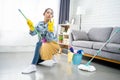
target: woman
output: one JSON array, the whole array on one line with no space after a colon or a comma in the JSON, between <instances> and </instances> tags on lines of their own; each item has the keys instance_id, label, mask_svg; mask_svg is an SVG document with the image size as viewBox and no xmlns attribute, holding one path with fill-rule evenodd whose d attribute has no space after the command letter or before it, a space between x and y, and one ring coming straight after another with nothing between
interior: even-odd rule
<instances>
[{"instance_id":1,"label":"woman","mask_svg":"<svg viewBox=\"0 0 120 80\"><path fill-rule=\"evenodd\" d=\"M51 8L47 8L44 12L43 14L44 16L44 21L40 21L35 27L38 32L40 32L40 33L43 38L44 36L46 40L49 41L57 39L54 37L54 35L53 31L49 30L48 29L48 23L53 17L53 10ZM49 62L50 64L50 65L56 62L54 61L56 60L49 60L45 61L41 59L39 52L39 50L42 44L43 43L39 40L36 45L35 53L32 61L31 65L22 72L23 73L30 73L36 71L36 65L39 63L44 61L45 62ZM27 23L30 28L30 35L34 36L35 35L37 34L33 27L33 25L31 21L29 20L28 19Z\"/></svg>"}]
</instances>

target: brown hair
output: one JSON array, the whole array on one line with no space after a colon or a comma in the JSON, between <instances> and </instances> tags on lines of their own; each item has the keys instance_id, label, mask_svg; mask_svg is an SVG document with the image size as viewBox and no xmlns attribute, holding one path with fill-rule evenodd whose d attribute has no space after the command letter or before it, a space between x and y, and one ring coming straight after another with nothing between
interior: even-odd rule
<instances>
[{"instance_id":1,"label":"brown hair","mask_svg":"<svg viewBox=\"0 0 120 80\"><path fill-rule=\"evenodd\" d=\"M49 8L45 9L45 10L43 14L43 15L48 11L46 10L51 10L52 12L52 18L54 16L53 13L54 13L53 10L54 9Z\"/></svg>"}]
</instances>

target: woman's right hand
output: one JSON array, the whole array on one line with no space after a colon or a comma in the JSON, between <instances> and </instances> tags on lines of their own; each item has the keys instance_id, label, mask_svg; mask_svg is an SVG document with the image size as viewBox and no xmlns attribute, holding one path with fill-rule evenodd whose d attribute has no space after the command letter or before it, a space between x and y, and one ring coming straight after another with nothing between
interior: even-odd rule
<instances>
[{"instance_id":1,"label":"woman's right hand","mask_svg":"<svg viewBox=\"0 0 120 80\"><path fill-rule=\"evenodd\" d=\"M33 22L29 19L27 19L27 23L30 29L30 31L34 31L34 27Z\"/></svg>"}]
</instances>

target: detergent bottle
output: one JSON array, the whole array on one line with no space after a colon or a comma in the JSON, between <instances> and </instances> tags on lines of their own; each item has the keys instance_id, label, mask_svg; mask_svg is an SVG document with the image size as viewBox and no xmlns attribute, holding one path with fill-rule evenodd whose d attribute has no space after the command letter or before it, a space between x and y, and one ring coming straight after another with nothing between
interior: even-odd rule
<instances>
[{"instance_id":1,"label":"detergent bottle","mask_svg":"<svg viewBox=\"0 0 120 80\"><path fill-rule=\"evenodd\" d=\"M83 50L78 50L77 52L73 54L72 63L75 65L79 65L80 64L82 60Z\"/></svg>"},{"instance_id":2,"label":"detergent bottle","mask_svg":"<svg viewBox=\"0 0 120 80\"><path fill-rule=\"evenodd\" d=\"M68 51L68 63L71 63L72 61L73 56L74 52L73 46L72 48L71 45Z\"/></svg>"}]
</instances>

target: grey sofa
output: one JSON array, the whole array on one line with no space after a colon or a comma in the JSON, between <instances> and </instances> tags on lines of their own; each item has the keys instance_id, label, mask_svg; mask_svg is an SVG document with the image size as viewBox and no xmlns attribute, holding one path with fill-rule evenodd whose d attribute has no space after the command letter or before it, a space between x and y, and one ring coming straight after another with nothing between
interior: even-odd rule
<instances>
[{"instance_id":1,"label":"grey sofa","mask_svg":"<svg viewBox=\"0 0 120 80\"><path fill-rule=\"evenodd\" d=\"M72 30L70 33L70 45L73 46L74 49L77 50L81 49L84 50L84 54L85 52L84 56L87 56L92 57L95 53L96 55L96 51L98 51L102 45L106 42L106 39L107 41L112 34L113 34L114 30L119 29L120 29L120 27L107 27L103 28L94 28L90 29L87 33L83 31ZM96 58L112 62L119 64L120 64L120 49L119 51L120 47L120 32L116 33L118 34L115 34L108 44L103 48L101 54L98 54Z\"/></svg>"}]
</instances>

